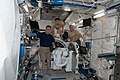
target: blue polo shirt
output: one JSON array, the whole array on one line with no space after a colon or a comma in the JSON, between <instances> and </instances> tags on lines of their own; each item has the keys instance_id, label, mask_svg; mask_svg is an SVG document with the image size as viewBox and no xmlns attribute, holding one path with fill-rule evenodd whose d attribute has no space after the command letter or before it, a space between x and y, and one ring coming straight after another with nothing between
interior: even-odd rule
<instances>
[{"instance_id":1,"label":"blue polo shirt","mask_svg":"<svg viewBox=\"0 0 120 80\"><path fill-rule=\"evenodd\" d=\"M55 41L52 35L51 34L47 34L44 32L40 33L39 32L37 36L40 40L40 46L45 47L50 47L52 44L52 42L56 42Z\"/></svg>"}]
</instances>

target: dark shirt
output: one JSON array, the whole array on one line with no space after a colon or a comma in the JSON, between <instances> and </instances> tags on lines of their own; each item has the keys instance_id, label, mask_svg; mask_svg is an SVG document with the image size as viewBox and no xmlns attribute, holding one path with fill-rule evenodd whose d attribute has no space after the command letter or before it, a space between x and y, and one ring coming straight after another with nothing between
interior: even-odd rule
<instances>
[{"instance_id":1,"label":"dark shirt","mask_svg":"<svg viewBox=\"0 0 120 80\"><path fill-rule=\"evenodd\" d=\"M56 42L55 41L52 35L51 34L47 34L44 32L40 33L39 32L37 36L40 40L40 46L44 47L48 47L52 46L52 42Z\"/></svg>"}]
</instances>

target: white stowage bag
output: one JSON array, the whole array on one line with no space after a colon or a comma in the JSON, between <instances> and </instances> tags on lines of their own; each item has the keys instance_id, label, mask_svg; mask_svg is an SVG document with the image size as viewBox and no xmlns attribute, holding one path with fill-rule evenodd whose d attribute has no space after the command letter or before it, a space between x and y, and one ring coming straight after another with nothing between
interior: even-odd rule
<instances>
[{"instance_id":1,"label":"white stowage bag","mask_svg":"<svg viewBox=\"0 0 120 80\"><path fill-rule=\"evenodd\" d=\"M20 42L20 30L19 15L19 9L17 4L17 0L2 0L4 1L0 2L0 80L17 80L17 79L16 75L17 77L18 63L19 56Z\"/></svg>"},{"instance_id":2,"label":"white stowage bag","mask_svg":"<svg viewBox=\"0 0 120 80\"><path fill-rule=\"evenodd\" d=\"M60 69L68 63L68 56L67 58L68 54L68 49L66 48L59 48L55 49L52 53L54 59L52 67L54 68L52 69Z\"/></svg>"}]
</instances>

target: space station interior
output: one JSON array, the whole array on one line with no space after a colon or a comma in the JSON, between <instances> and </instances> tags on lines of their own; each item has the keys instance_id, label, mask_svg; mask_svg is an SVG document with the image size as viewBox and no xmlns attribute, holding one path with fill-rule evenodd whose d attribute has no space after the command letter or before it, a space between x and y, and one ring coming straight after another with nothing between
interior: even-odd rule
<instances>
[{"instance_id":1,"label":"space station interior","mask_svg":"<svg viewBox=\"0 0 120 80\"><path fill-rule=\"evenodd\" d=\"M0 80L120 80L120 55L119 57L120 51L120 0L9 0L9 1L5 0L0 3L0 31L1 35L0 42L1 47L0 50L0 64L1 62L0 69ZM45 70L46 74L43 74L43 65L44 63L40 51L42 51L41 45L48 45L50 43L51 45L49 46L50 56L50 62L49 71L47 71L48 67L48 59L45 60ZM45 26L50 26L51 33L47 34L47 27ZM72 29L77 32L73 33L77 35L72 36ZM49 36L48 38L41 35L44 33ZM51 35L53 41L55 44L53 45L52 41L47 43L51 39ZM47 51L46 47L43 52ZM44 40L41 39L44 38ZM78 35L78 40L77 38Z\"/></svg>"}]
</instances>

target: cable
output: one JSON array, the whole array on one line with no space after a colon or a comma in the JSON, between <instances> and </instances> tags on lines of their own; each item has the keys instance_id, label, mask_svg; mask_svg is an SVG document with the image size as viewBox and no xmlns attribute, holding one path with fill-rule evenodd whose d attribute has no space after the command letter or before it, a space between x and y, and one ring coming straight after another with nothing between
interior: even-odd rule
<instances>
[{"instance_id":1,"label":"cable","mask_svg":"<svg viewBox=\"0 0 120 80\"><path fill-rule=\"evenodd\" d=\"M77 10L80 20L82 15L80 14L82 13L83 14L91 10L92 8L93 10L93 6L94 7L96 3L92 2L94 3L90 5L85 3L84 0L82 0L82 4L88 6L92 6L90 8L84 11L81 11L81 13L79 7L77 7Z\"/></svg>"},{"instance_id":2,"label":"cable","mask_svg":"<svg viewBox=\"0 0 120 80\"><path fill-rule=\"evenodd\" d=\"M89 5L85 3L84 1L82 0L82 2L85 5L91 6L92 7L83 12L82 10L82 13L85 13L89 11L95 6L95 3L93 3L92 5ZM79 9L78 9L78 13L80 17L80 12ZM77 7L78 8L78 7Z\"/></svg>"},{"instance_id":3,"label":"cable","mask_svg":"<svg viewBox=\"0 0 120 80\"><path fill-rule=\"evenodd\" d=\"M93 5L89 5L84 2L84 0L82 0L82 2L83 4L88 6L92 6Z\"/></svg>"},{"instance_id":4,"label":"cable","mask_svg":"<svg viewBox=\"0 0 120 80\"><path fill-rule=\"evenodd\" d=\"M93 3L102 3L107 1L109 0L104 0L100 1L96 0L92 0Z\"/></svg>"}]
</instances>

